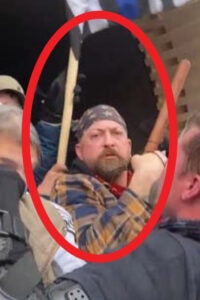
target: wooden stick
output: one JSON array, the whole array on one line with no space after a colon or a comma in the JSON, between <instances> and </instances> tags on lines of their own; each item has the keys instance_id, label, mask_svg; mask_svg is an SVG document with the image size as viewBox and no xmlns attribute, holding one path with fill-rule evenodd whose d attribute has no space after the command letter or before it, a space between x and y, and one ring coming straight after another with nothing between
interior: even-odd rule
<instances>
[{"instance_id":1,"label":"wooden stick","mask_svg":"<svg viewBox=\"0 0 200 300\"><path fill-rule=\"evenodd\" d=\"M69 56L69 60L67 74L65 88L65 92L64 107L63 112L61 129L59 143L58 154L57 159L57 163L61 164L65 164L66 158L69 139L71 123L73 110L73 109L74 88L76 83L78 70L78 61L75 57L73 52L71 48L70 49Z\"/></svg>"},{"instance_id":2,"label":"wooden stick","mask_svg":"<svg viewBox=\"0 0 200 300\"><path fill-rule=\"evenodd\" d=\"M145 154L147 152L152 152L156 150L157 150L158 146L162 141L163 140L165 127L167 123L168 119L168 112L166 102L166 98L161 108L154 126L148 140L144 150ZM189 60L185 59L183 59L179 64L176 71L171 84L175 103L176 103L183 88L188 74L191 67L191 64Z\"/></svg>"}]
</instances>

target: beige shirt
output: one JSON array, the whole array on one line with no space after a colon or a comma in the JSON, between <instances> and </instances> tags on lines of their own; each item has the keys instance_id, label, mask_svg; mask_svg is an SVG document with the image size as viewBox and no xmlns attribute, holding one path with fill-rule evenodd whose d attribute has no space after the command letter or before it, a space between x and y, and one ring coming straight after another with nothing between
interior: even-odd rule
<instances>
[{"instance_id":1,"label":"beige shirt","mask_svg":"<svg viewBox=\"0 0 200 300\"><path fill-rule=\"evenodd\" d=\"M19 203L19 207L21 219L25 226L28 232L28 243L31 248L36 262L39 270L42 276L44 284L49 284L55 279L55 275L52 268L52 263L54 256L58 250L59 246L55 240L51 236L44 226L39 217L36 211L32 201L29 193L25 193ZM46 211L52 222L59 232L64 236L65 236L67 229L66 225L60 214L52 203L48 201L43 199L43 204Z\"/></svg>"}]
</instances>

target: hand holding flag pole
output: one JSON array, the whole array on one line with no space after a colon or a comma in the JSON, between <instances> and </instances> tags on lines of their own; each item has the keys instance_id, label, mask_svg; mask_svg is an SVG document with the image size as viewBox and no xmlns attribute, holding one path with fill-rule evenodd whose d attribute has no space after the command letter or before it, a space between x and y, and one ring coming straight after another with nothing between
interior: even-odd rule
<instances>
[{"instance_id":1,"label":"hand holding flag pole","mask_svg":"<svg viewBox=\"0 0 200 300\"><path fill-rule=\"evenodd\" d=\"M148 140L144 149L144 153L156 151L159 145L162 141L163 140L165 127L167 123L168 119L168 112L166 102L166 98L161 108L154 126ZM191 67L191 64L189 60L185 59L183 59L179 64L176 71L171 84L175 103L177 103L180 94L184 86L187 77Z\"/></svg>"}]
</instances>

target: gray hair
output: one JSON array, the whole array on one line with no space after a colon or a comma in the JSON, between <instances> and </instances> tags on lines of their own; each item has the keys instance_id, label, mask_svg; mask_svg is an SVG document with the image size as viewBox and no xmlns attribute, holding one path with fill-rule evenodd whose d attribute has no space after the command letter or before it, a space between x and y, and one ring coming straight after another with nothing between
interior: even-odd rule
<instances>
[{"instance_id":1,"label":"gray hair","mask_svg":"<svg viewBox=\"0 0 200 300\"><path fill-rule=\"evenodd\" d=\"M0 105L0 133L6 134L10 138L17 143L21 145L22 141L22 116L23 112L21 108L16 106L6 105ZM40 160L41 151L39 138L36 130L32 124L30 124L30 145L35 148L38 154L38 160Z\"/></svg>"},{"instance_id":2,"label":"gray hair","mask_svg":"<svg viewBox=\"0 0 200 300\"><path fill-rule=\"evenodd\" d=\"M186 157L185 162L183 168L183 173L192 172L199 174L200 174L200 116L200 112L195 112L190 116L180 137L181 137L191 129L195 127L198 128L199 132L194 135L190 139L187 143L183 145L183 149L185 153Z\"/></svg>"},{"instance_id":3,"label":"gray hair","mask_svg":"<svg viewBox=\"0 0 200 300\"><path fill-rule=\"evenodd\" d=\"M187 132L187 131L193 127L197 127L200 128L200 111L198 111L193 113L192 113L188 119L186 123L184 130L183 128L183 133Z\"/></svg>"}]
</instances>

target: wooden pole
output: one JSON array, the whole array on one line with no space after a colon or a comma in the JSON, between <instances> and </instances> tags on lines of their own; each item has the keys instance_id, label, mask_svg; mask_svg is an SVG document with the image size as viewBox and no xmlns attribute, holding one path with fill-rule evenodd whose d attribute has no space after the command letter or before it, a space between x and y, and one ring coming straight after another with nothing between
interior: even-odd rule
<instances>
[{"instance_id":1,"label":"wooden pole","mask_svg":"<svg viewBox=\"0 0 200 300\"><path fill-rule=\"evenodd\" d=\"M69 58L68 67L66 79L65 90L64 108L63 111L62 122L58 150L57 163L61 164L65 164L68 146L69 140L70 131L72 116L73 110L73 106L74 90L76 83L78 71L78 61L75 57L73 52L71 48L70 47Z\"/></svg>"},{"instance_id":2,"label":"wooden pole","mask_svg":"<svg viewBox=\"0 0 200 300\"><path fill-rule=\"evenodd\" d=\"M154 126L147 142L145 147L144 152L152 152L156 150L157 150L158 146L162 141L163 140L165 127L167 123L168 119L168 112L166 102L166 98L161 108ZM188 74L191 67L191 64L189 60L185 59L183 59L179 64L176 71L171 84L175 103L176 103L183 88Z\"/></svg>"}]
</instances>

